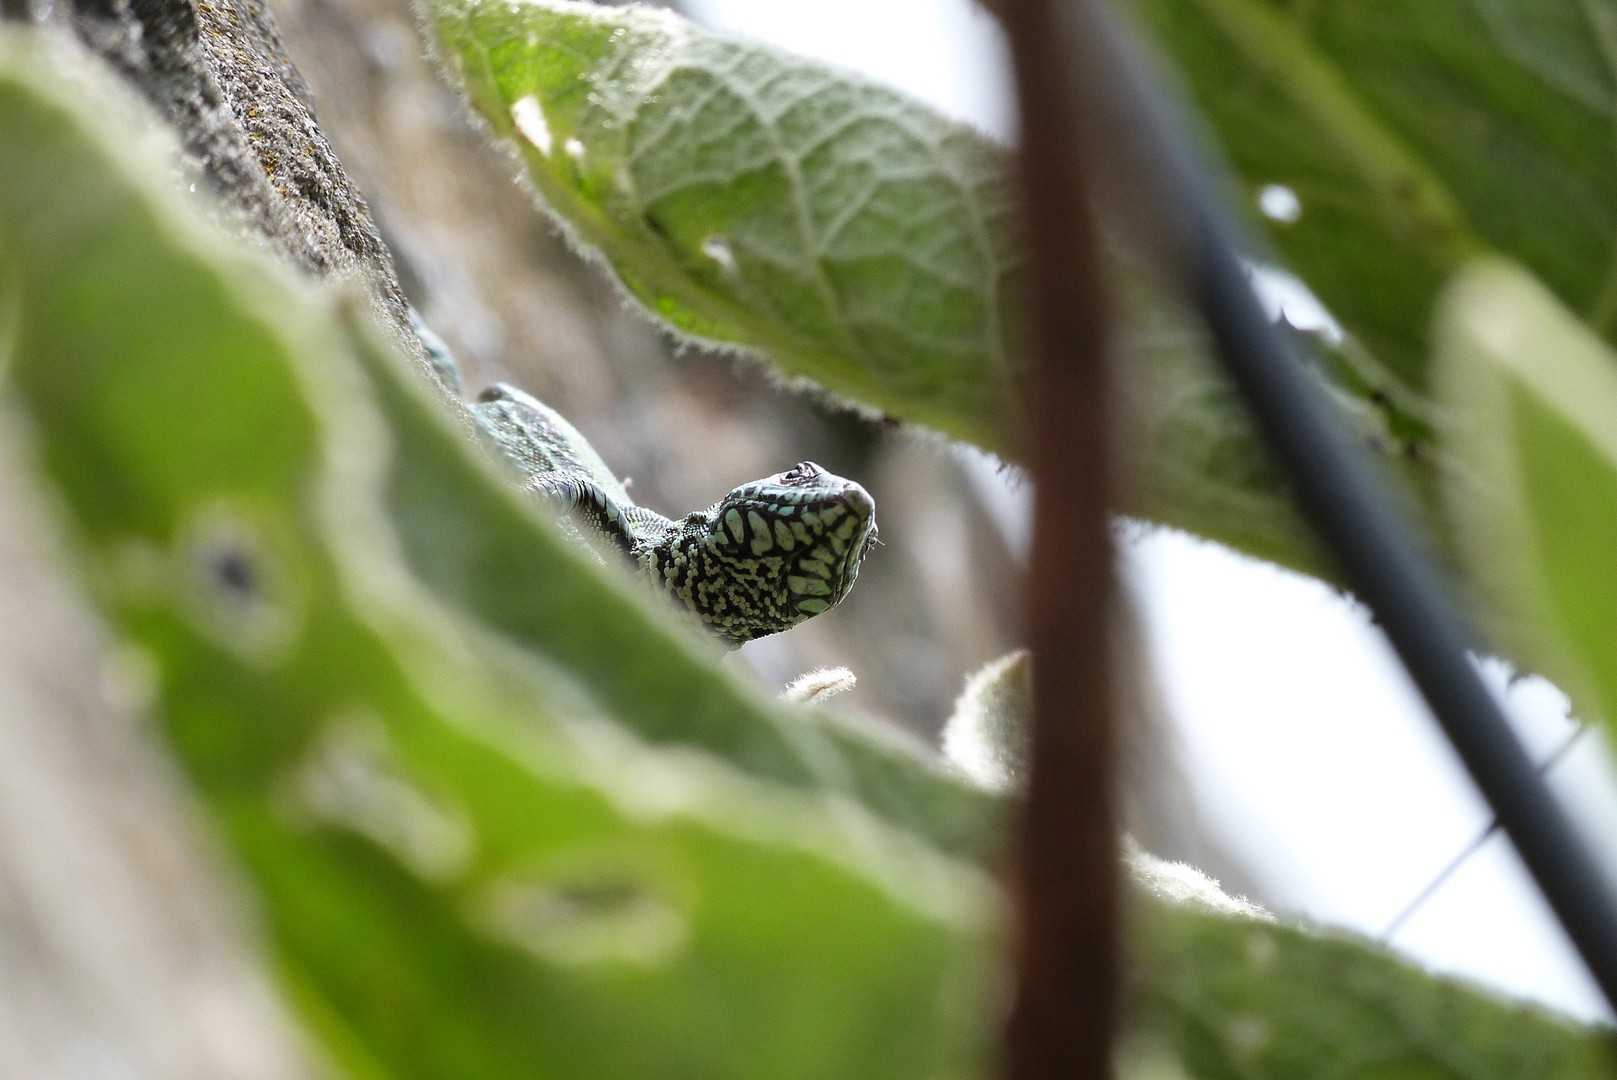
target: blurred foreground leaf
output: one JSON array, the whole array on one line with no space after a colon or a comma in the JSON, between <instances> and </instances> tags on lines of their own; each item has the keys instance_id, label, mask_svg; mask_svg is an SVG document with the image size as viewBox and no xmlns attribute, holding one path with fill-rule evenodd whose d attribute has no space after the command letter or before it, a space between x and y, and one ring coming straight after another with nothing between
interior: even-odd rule
<instances>
[{"instance_id":1,"label":"blurred foreground leaf","mask_svg":"<svg viewBox=\"0 0 1617 1080\"><path fill-rule=\"evenodd\" d=\"M116 628L151 661L168 740L255 884L286 984L332 1057L354 1077L919 1077L954 1080L981 1074L997 1011L999 890L981 870L939 848L993 858L998 803L865 732L757 700L716 673L681 631L616 576L582 558L477 456L408 373L297 281L212 237L168 185L168 148L78 56L37 34L0 32L0 355L6 405L32 422L39 464L55 486L86 574ZM1609 1075L1606 1037L1426 975L1363 943L1278 926L1185 875L1136 861L1132 1038L1200 1076L1591 1077Z\"/></svg>"},{"instance_id":2,"label":"blurred foreground leaf","mask_svg":"<svg viewBox=\"0 0 1617 1080\"><path fill-rule=\"evenodd\" d=\"M1586 720L1617 721L1617 356L1530 274L1509 263L1493 259L1469 266L1451 285L1440 308L1437 383L1448 420L1445 435L1455 466L1446 491L1462 555L1488 603L1496 636L1520 659L1546 675L1571 696L1578 716Z\"/></svg>"}]
</instances>

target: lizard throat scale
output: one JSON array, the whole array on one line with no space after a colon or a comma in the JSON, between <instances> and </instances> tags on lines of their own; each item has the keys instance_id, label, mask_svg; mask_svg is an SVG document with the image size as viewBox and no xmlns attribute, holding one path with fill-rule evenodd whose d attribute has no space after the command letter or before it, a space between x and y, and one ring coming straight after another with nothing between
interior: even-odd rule
<instances>
[{"instance_id":1,"label":"lizard throat scale","mask_svg":"<svg viewBox=\"0 0 1617 1080\"><path fill-rule=\"evenodd\" d=\"M716 505L673 520L636 505L580 432L556 412L517 388L497 383L483 391L473 408L480 430L519 468L529 490L562 504L575 520L632 559L643 575L733 647L787 629L837 604L848 592L877 536L873 500L863 487L806 461L785 472L736 487Z\"/></svg>"}]
</instances>

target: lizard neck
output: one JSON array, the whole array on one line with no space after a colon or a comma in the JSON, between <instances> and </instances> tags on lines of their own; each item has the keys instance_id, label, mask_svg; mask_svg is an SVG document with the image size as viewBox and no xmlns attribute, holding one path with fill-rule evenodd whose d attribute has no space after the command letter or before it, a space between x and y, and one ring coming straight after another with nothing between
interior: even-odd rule
<instances>
[{"instance_id":1,"label":"lizard neck","mask_svg":"<svg viewBox=\"0 0 1617 1080\"><path fill-rule=\"evenodd\" d=\"M713 618L713 610L723 576L715 530L716 508L691 513L678 521L662 518L659 523L650 524L642 531L636 554L641 572L656 587L674 597L736 647L746 639L733 640Z\"/></svg>"},{"instance_id":2,"label":"lizard neck","mask_svg":"<svg viewBox=\"0 0 1617 1080\"><path fill-rule=\"evenodd\" d=\"M678 523L652 510L631 503L623 508L623 517L634 537L631 554L644 565L644 558L646 553L665 544L669 536L678 529Z\"/></svg>"}]
</instances>

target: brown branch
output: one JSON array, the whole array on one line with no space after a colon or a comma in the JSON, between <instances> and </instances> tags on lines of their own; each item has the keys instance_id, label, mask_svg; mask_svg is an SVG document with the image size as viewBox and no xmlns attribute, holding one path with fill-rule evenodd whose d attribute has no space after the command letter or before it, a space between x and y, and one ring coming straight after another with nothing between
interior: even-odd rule
<instances>
[{"instance_id":1,"label":"brown branch","mask_svg":"<svg viewBox=\"0 0 1617 1080\"><path fill-rule=\"evenodd\" d=\"M1006 1034L1006 1075L1012 1080L1077 1080L1109 1076L1118 968L1117 844L1113 813L1111 698L1108 630L1113 599L1112 547L1109 526L1108 317L1091 208L1084 112L1071 67L1078 58L1062 51L1055 0L1008 0L999 6L1015 58L1022 127L1021 177L1029 259L1029 374L1027 413L1034 439L1029 454L1035 477L1035 537L1029 576L1029 636L1034 652L1035 709L1030 782L1015 875L1019 938L1016 992Z\"/></svg>"}]
</instances>

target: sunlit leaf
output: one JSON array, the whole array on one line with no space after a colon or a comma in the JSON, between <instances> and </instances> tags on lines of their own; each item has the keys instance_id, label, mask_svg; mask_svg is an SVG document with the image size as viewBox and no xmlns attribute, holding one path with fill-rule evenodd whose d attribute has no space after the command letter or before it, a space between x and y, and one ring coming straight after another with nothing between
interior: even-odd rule
<instances>
[{"instance_id":1,"label":"sunlit leaf","mask_svg":"<svg viewBox=\"0 0 1617 1080\"><path fill-rule=\"evenodd\" d=\"M432 0L421 7L447 68L491 129L512 150L541 203L584 249L598 253L649 312L681 333L748 347L786 375L803 377L850 399L1015 458L1019 451L1010 412L1018 361L1008 153L1003 148L892 90L824 64L694 25L665 10L542 1ZM1133 482L1126 511L1196 532L1310 573L1332 572L1299 522L1228 383L1208 361L1204 342L1153 310L1155 300L1139 306L1123 353Z\"/></svg>"},{"instance_id":2,"label":"sunlit leaf","mask_svg":"<svg viewBox=\"0 0 1617 1080\"><path fill-rule=\"evenodd\" d=\"M447 65L491 128L518 152L531 187L582 244L602 255L624 286L654 314L682 333L765 352L787 375L802 376L857 401L1001 451L1009 449L1014 307L1008 293L1015 266L1009 235L1009 198L1003 151L981 136L891 91L853 75L730 36L702 30L670 12L648 7L611 8L559 0L519 4L450 0L424 9Z\"/></svg>"}]
</instances>

